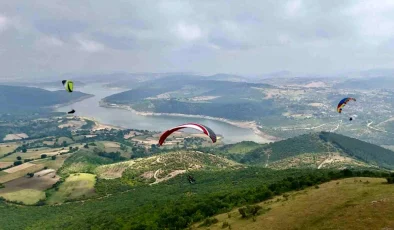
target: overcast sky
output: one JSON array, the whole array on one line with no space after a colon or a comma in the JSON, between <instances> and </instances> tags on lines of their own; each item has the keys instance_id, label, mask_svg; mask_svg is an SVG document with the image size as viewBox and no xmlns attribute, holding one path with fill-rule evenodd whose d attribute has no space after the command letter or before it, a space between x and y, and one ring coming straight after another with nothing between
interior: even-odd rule
<instances>
[{"instance_id":1,"label":"overcast sky","mask_svg":"<svg viewBox=\"0 0 394 230\"><path fill-rule=\"evenodd\" d=\"M147 72L188 71L215 73L219 72L245 74L286 70L298 72L333 73L333 72L374 68L394 68L394 0L386 0L349 1L343 0L233 0L181 0L177 1L157 0L113 0L109 1L99 0L39 0L35 1L17 0L2 0L0 4L0 77L31 77L76 72L110 72L114 71Z\"/></svg>"}]
</instances>

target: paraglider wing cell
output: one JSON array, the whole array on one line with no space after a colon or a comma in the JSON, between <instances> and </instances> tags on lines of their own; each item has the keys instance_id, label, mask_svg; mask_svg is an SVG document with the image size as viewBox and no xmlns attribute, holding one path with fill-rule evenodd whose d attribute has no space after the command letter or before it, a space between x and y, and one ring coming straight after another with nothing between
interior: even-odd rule
<instances>
[{"instance_id":1,"label":"paraglider wing cell","mask_svg":"<svg viewBox=\"0 0 394 230\"><path fill-rule=\"evenodd\" d=\"M162 145L168 136L177 131L181 129L188 128L192 128L198 130L202 132L211 138L214 144L215 143L217 138L215 133L209 128L200 124L190 123L186 124L184 124L173 128L166 131L160 136L159 143L160 147Z\"/></svg>"}]
</instances>

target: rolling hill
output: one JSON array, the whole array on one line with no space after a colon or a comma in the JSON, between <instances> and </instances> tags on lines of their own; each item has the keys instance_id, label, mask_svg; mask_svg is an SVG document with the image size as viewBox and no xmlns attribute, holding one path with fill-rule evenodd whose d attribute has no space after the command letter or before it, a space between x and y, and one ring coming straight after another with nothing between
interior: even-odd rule
<instances>
[{"instance_id":1,"label":"rolling hill","mask_svg":"<svg viewBox=\"0 0 394 230\"><path fill-rule=\"evenodd\" d=\"M191 75L178 75L164 77L153 81L149 81L131 90L120 93L104 98L103 102L109 104L131 105L135 110L159 113L176 113L194 115L203 115L215 117L220 117L237 120L252 120L265 115L271 115L280 114L280 110L277 109L272 99L266 99L265 89L275 88L267 84L258 84L243 82L220 81L212 80L208 77L202 77Z\"/></svg>"},{"instance_id":2,"label":"rolling hill","mask_svg":"<svg viewBox=\"0 0 394 230\"><path fill-rule=\"evenodd\" d=\"M181 150L183 151L172 152L155 156L112 164L100 166L95 171L100 178L112 179L121 177L128 180L137 180L141 182L150 183L148 182L155 184L172 178L180 174L187 173L188 171L203 170L207 170L212 171L229 168L233 168L234 169L242 167L239 163L234 162L225 158L196 151L189 151Z\"/></svg>"},{"instance_id":3,"label":"rolling hill","mask_svg":"<svg viewBox=\"0 0 394 230\"><path fill-rule=\"evenodd\" d=\"M394 209L393 211L394 188L392 185L386 184L384 179L378 178L367 178L351 178L328 182L313 188L309 188L305 190L289 193L258 204L262 209L255 217L243 218L237 208L229 212L215 216L212 220L217 219L218 223L207 226L200 226L204 223L197 223L190 229L228 229L251 230L266 229L343 229L390 229L394 227Z\"/></svg>"},{"instance_id":4,"label":"rolling hill","mask_svg":"<svg viewBox=\"0 0 394 230\"><path fill-rule=\"evenodd\" d=\"M54 91L49 91L37 88L31 87L18 86L0 85L0 113L9 113L34 112L43 110L52 107L56 105L64 104L68 103L85 98L90 97L91 95L80 92L75 91L70 94L64 90Z\"/></svg>"},{"instance_id":5,"label":"rolling hill","mask_svg":"<svg viewBox=\"0 0 394 230\"><path fill-rule=\"evenodd\" d=\"M394 169L394 152L376 145L372 144L342 135L334 133L324 132L303 135L270 144L262 145L258 147L254 144L250 144L243 142L234 145L222 147L219 152L228 155L230 159L237 160L242 163L265 166L279 169L288 168L310 167L313 168L331 168L354 167L380 167L390 169ZM235 153L233 149L241 149L237 152L243 152L242 155Z\"/></svg>"},{"instance_id":6,"label":"rolling hill","mask_svg":"<svg viewBox=\"0 0 394 230\"><path fill-rule=\"evenodd\" d=\"M353 79L347 80L343 82L339 83L334 86L335 87L343 89L358 89L367 90L388 89L394 89L394 80L391 73L391 75L389 76L369 77L370 78Z\"/></svg>"}]
</instances>

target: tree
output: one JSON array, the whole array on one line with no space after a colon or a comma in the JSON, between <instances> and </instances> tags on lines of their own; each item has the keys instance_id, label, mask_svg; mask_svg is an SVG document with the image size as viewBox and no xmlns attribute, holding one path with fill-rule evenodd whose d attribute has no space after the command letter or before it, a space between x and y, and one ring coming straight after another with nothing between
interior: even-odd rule
<instances>
[{"instance_id":1,"label":"tree","mask_svg":"<svg viewBox=\"0 0 394 230\"><path fill-rule=\"evenodd\" d=\"M55 155L51 157L52 160L56 160L56 155Z\"/></svg>"},{"instance_id":2,"label":"tree","mask_svg":"<svg viewBox=\"0 0 394 230\"><path fill-rule=\"evenodd\" d=\"M19 160L14 162L14 166L17 166L22 164L23 162Z\"/></svg>"},{"instance_id":3,"label":"tree","mask_svg":"<svg viewBox=\"0 0 394 230\"><path fill-rule=\"evenodd\" d=\"M88 144L86 144L85 143L84 148L89 148Z\"/></svg>"},{"instance_id":4,"label":"tree","mask_svg":"<svg viewBox=\"0 0 394 230\"><path fill-rule=\"evenodd\" d=\"M63 141L62 145L64 146L62 147L67 147L67 145L68 145L66 141Z\"/></svg>"},{"instance_id":5,"label":"tree","mask_svg":"<svg viewBox=\"0 0 394 230\"><path fill-rule=\"evenodd\" d=\"M21 156L17 156L17 160L22 160L22 157Z\"/></svg>"},{"instance_id":6,"label":"tree","mask_svg":"<svg viewBox=\"0 0 394 230\"><path fill-rule=\"evenodd\" d=\"M30 178L34 177L34 173L30 173L32 172L28 173L27 172L27 176Z\"/></svg>"},{"instance_id":7,"label":"tree","mask_svg":"<svg viewBox=\"0 0 394 230\"><path fill-rule=\"evenodd\" d=\"M26 153L27 151L26 147L23 147L22 150L23 153Z\"/></svg>"},{"instance_id":8,"label":"tree","mask_svg":"<svg viewBox=\"0 0 394 230\"><path fill-rule=\"evenodd\" d=\"M43 159L47 157L47 154L42 154L41 157L41 159Z\"/></svg>"}]
</instances>

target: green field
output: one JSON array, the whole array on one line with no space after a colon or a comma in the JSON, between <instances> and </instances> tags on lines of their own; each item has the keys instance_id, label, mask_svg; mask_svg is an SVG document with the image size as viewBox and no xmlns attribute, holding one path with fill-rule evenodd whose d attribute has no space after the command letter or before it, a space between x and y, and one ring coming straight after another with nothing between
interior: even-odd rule
<instances>
[{"instance_id":1,"label":"green field","mask_svg":"<svg viewBox=\"0 0 394 230\"><path fill-rule=\"evenodd\" d=\"M246 229L251 230L266 229L390 229L394 228L394 186L384 182L387 180L380 178L352 178L329 182L321 185L317 189L313 187L301 191L288 193L286 196L278 196L272 199L258 204L265 209L270 210L256 217L256 222L251 219L242 219L240 214L237 208L230 212L216 216L219 221L217 224L206 227L201 227L197 229L222 229L223 223L226 222L231 225L231 229ZM196 224L193 229L196 229L199 224Z\"/></svg>"},{"instance_id":2,"label":"green field","mask_svg":"<svg viewBox=\"0 0 394 230\"><path fill-rule=\"evenodd\" d=\"M96 176L92 174L82 173L72 174L68 177L64 183L60 185L59 189L48 199L48 204L62 203L68 200L74 200L80 198L84 198L92 196L95 194L94 190L95 180Z\"/></svg>"},{"instance_id":3,"label":"green field","mask_svg":"<svg viewBox=\"0 0 394 230\"><path fill-rule=\"evenodd\" d=\"M16 161L18 156L22 157L22 161L24 159L33 159L40 158L42 154L47 154L48 156L55 155L59 154L59 153L61 150L61 148L38 148L34 149L28 149L26 153L21 152L15 153L1 159L1 161L8 162L12 162Z\"/></svg>"},{"instance_id":4,"label":"green field","mask_svg":"<svg viewBox=\"0 0 394 230\"><path fill-rule=\"evenodd\" d=\"M254 142L249 141L245 141L243 142L242 142L230 145L223 147L228 153L235 154L244 154L253 150L257 148L261 147L261 145Z\"/></svg>"},{"instance_id":5,"label":"green field","mask_svg":"<svg viewBox=\"0 0 394 230\"><path fill-rule=\"evenodd\" d=\"M68 144L71 144L75 142L71 139L67 137L61 137L59 138L58 139L56 143L60 145L62 145L64 141Z\"/></svg>"},{"instance_id":6,"label":"green field","mask_svg":"<svg viewBox=\"0 0 394 230\"><path fill-rule=\"evenodd\" d=\"M8 200L13 201L22 202L29 205L37 203L39 200L44 199L45 199L45 192L37 190L31 189L24 189L18 191L6 193L4 194L0 193L0 197L2 197ZM1 189L0 191L1 193Z\"/></svg>"},{"instance_id":7,"label":"green field","mask_svg":"<svg viewBox=\"0 0 394 230\"><path fill-rule=\"evenodd\" d=\"M36 164L40 164L46 167L57 170L58 169L62 166L64 162L71 154L66 154L64 155L57 155L55 160L53 160L50 158L43 159L41 160L33 161L32 163Z\"/></svg>"}]
</instances>

